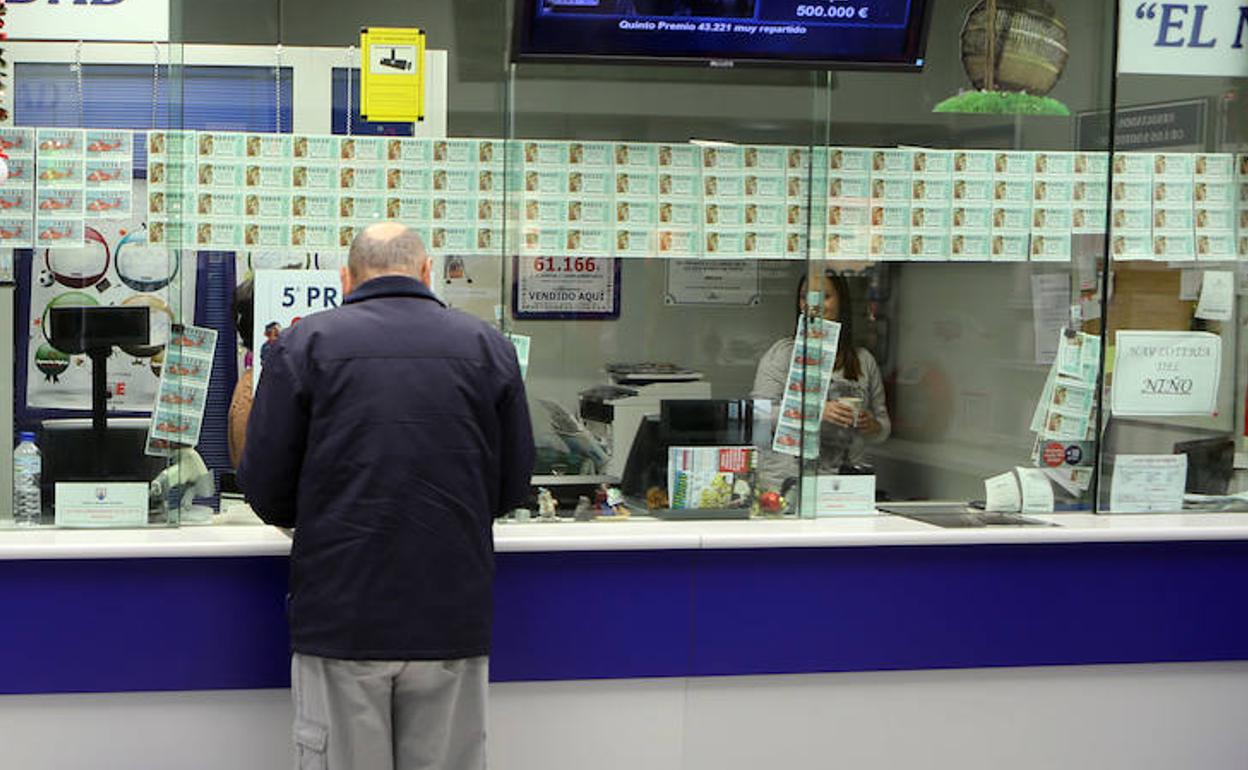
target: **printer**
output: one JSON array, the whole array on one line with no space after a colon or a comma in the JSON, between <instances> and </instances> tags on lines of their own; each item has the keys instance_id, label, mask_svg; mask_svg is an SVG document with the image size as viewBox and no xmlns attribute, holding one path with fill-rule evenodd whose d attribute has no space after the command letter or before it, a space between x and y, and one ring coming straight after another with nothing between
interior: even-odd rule
<instances>
[{"instance_id":1,"label":"printer","mask_svg":"<svg viewBox=\"0 0 1248 770\"><path fill-rule=\"evenodd\" d=\"M589 431L607 446L610 456L606 470L607 476L622 477L632 444L639 427L646 416L659 414L663 400L710 399L712 389L699 372L670 364L611 364L606 367L609 383L593 387L579 393L579 413Z\"/></svg>"}]
</instances>

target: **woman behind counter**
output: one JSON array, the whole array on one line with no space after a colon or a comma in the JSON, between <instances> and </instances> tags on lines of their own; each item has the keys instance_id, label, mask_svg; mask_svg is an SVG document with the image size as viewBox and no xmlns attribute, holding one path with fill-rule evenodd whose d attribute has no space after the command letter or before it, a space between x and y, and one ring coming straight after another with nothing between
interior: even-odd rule
<instances>
[{"instance_id":1,"label":"woman behind counter","mask_svg":"<svg viewBox=\"0 0 1248 770\"><path fill-rule=\"evenodd\" d=\"M254 290L253 281L249 278L235 288L234 313L236 330L246 351L244 370L238 379L231 401L228 418L228 446L231 464L236 469L242 456L246 435L247 421L252 407L253 391L253 370L252 366L253 348Z\"/></svg>"},{"instance_id":2,"label":"woman behind counter","mask_svg":"<svg viewBox=\"0 0 1248 770\"><path fill-rule=\"evenodd\" d=\"M820 438L819 467L821 473L839 473L843 467L860 465L865 458L868 444L878 444L888 438L891 428L880 369L873 356L855 344L852 309L848 282L841 276L828 270L823 277L822 318L840 321L841 326L833 379L823 411ZM772 404L774 429L794 352L794 339L791 335L777 341L762 358L757 369L752 398L769 400ZM787 477L797 477L797 458L772 452L769 439L762 453L760 480L763 489L780 488ZM799 314L809 313L806 299L808 278L804 274L798 286L797 307Z\"/></svg>"}]
</instances>

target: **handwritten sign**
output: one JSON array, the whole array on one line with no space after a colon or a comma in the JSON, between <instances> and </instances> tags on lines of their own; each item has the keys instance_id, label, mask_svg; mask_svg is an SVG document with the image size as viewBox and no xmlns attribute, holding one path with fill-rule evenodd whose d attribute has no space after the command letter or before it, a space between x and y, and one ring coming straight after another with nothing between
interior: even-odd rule
<instances>
[{"instance_id":1,"label":"handwritten sign","mask_svg":"<svg viewBox=\"0 0 1248 770\"><path fill-rule=\"evenodd\" d=\"M1117 416L1157 416L1212 415L1216 407L1220 375L1222 341L1218 335L1201 332L1118 331L1112 388L1113 413Z\"/></svg>"},{"instance_id":2,"label":"handwritten sign","mask_svg":"<svg viewBox=\"0 0 1248 770\"><path fill-rule=\"evenodd\" d=\"M1119 70L1124 73L1232 77L1248 77L1248 4L1243 0L1207 0L1203 2L1146 2L1123 2L1119 34Z\"/></svg>"}]
</instances>

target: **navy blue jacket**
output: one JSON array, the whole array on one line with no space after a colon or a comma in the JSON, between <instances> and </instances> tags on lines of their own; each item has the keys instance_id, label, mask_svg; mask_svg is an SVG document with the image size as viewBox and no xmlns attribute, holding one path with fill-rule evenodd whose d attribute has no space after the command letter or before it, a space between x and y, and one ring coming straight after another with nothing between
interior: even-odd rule
<instances>
[{"instance_id":1,"label":"navy blue jacket","mask_svg":"<svg viewBox=\"0 0 1248 770\"><path fill-rule=\"evenodd\" d=\"M422 282L400 276L384 276L360 285L339 308L308 316L282 334L263 370L250 417L238 479L252 507L266 523L295 528L291 560L289 618L295 652L339 659L404 660L456 659L488 654L492 617L493 519L524 503L529 494L534 445L525 391L513 346L501 333L471 316L447 308Z\"/></svg>"}]
</instances>

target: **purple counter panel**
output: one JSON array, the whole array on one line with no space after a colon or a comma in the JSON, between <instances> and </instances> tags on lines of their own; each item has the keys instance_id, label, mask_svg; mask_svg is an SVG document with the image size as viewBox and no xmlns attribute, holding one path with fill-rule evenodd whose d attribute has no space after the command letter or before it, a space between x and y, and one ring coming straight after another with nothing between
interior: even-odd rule
<instances>
[{"instance_id":1,"label":"purple counter panel","mask_svg":"<svg viewBox=\"0 0 1248 770\"><path fill-rule=\"evenodd\" d=\"M499 560L493 680L520 681L1229 660L1248 660L1248 615L1241 610L1248 591L1248 541L1151 543L500 554ZM0 562L0 694L268 688L288 685L287 637L284 622L286 561L283 557Z\"/></svg>"}]
</instances>

